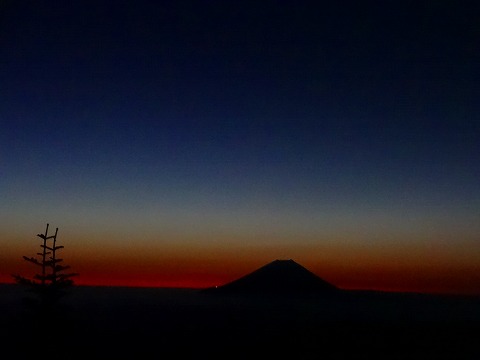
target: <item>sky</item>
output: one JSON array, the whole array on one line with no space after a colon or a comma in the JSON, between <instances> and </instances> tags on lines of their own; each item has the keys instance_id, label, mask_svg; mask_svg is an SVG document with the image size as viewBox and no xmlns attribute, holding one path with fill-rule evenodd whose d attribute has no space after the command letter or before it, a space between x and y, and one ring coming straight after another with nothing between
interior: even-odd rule
<instances>
[{"instance_id":1,"label":"sky","mask_svg":"<svg viewBox=\"0 0 480 360\"><path fill-rule=\"evenodd\" d=\"M32 276L36 270L22 256L35 256L41 244L36 234L57 228L64 261L80 274L74 281L80 285L162 286L199 288L227 283L276 259L292 259L340 288L480 294L480 67L480 11L474 2L402 1L122 1L88 0L18 1L0 1L0 282L12 282L11 273Z\"/></svg>"}]
</instances>

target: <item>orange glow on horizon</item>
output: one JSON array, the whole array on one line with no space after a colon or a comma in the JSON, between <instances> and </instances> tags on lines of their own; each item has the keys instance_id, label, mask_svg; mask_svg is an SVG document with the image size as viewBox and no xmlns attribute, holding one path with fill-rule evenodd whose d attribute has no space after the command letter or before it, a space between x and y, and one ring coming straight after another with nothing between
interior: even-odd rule
<instances>
[{"instance_id":1,"label":"orange glow on horizon","mask_svg":"<svg viewBox=\"0 0 480 360\"><path fill-rule=\"evenodd\" d=\"M303 265L308 269L327 281L342 289L349 290L364 290L398 292L410 292L440 294L475 295L480 295L480 281L479 277L464 269L453 271L452 269L440 271L438 269L418 271L402 269L360 267L352 271L325 266L320 269L316 269ZM78 272L79 276L73 278L75 284L81 286L110 286L143 287L194 288L205 288L228 283L255 270L258 267L238 266L223 264L210 267L199 267L194 264L187 266L179 263L178 268L173 263L168 265L142 268L134 272L130 266L115 266L111 263L109 267L93 266L72 267L72 271ZM30 278L36 269L31 269L27 272L24 267L17 267L19 271L13 272ZM13 283L14 281L10 274L0 274L0 283Z\"/></svg>"},{"instance_id":2,"label":"orange glow on horizon","mask_svg":"<svg viewBox=\"0 0 480 360\"><path fill-rule=\"evenodd\" d=\"M480 260L477 253L461 250L468 247L437 248L435 253L428 248L428 243L401 247L394 244L390 248L358 246L351 243L339 241L335 244L313 245L308 243L280 246L253 245L249 243L243 245L221 246L217 244L206 246L204 242L151 243L147 246L138 247L131 243L120 243L115 246L99 241L89 244L81 239L70 239L66 244L67 251L62 256L72 272L80 273L73 279L76 285L96 286L170 287L179 288L203 288L224 284L237 279L276 259L291 258L320 277L342 289L375 290L388 291L480 295ZM0 283L14 283L11 273L31 278L38 269L22 260L22 255L34 256L37 243L23 240L6 247L0 257ZM425 254L431 255L425 260Z\"/></svg>"}]
</instances>

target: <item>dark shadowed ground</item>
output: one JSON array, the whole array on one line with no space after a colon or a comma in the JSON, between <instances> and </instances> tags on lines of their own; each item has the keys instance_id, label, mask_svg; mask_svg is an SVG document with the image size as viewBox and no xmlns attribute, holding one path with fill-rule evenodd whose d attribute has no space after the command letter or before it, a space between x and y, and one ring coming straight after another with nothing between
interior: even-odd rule
<instances>
[{"instance_id":1,"label":"dark shadowed ground","mask_svg":"<svg viewBox=\"0 0 480 360\"><path fill-rule=\"evenodd\" d=\"M35 358L67 359L72 358L156 358L267 358L289 356L296 359L368 359L372 358L393 359L480 359L480 297L443 296L365 292L341 292L330 295L267 295L261 296L208 294L194 289L95 287L72 287L55 310L42 315L27 299L32 296L18 285L0 285L1 337L4 348L19 354L31 354Z\"/></svg>"}]
</instances>

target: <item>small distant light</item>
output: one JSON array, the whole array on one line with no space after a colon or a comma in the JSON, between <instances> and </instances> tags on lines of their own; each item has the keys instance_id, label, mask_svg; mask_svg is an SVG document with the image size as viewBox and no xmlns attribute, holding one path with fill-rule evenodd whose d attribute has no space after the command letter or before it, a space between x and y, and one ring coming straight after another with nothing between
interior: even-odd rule
<instances>
[{"instance_id":1,"label":"small distant light","mask_svg":"<svg viewBox=\"0 0 480 360\"><path fill-rule=\"evenodd\" d=\"M215 286L215 288L218 288L218 286Z\"/></svg>"}]
</instances>

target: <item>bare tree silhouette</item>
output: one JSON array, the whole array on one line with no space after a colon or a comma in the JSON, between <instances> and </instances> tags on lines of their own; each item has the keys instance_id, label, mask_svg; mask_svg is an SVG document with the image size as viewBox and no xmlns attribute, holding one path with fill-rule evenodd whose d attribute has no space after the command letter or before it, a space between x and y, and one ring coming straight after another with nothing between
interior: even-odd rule
<instances>
[{"instance_id":1,"label":"bare tree silhouette","mask_svg":"<svg viewBox=\"0 0 480 360\"><path fill-rule=\"evenodd\" d=\"M42 239L41 252L36 253L40 258L23 256L23 259L41 268L39 273L35 274L32 279L16 274L12 275L17 283L30 286L32 291L39 296L40 304L43 307L49 307L64 294L64 289L74 284L72 277L80 275L76 273L64 273L71 267L67 265L59 265L64 260L57 257L57 251L64 248L64 246L58 246L57 243L58 228L56 228L54 235L48 236L49 225L47 222L45 233L36 235Z\"/></svg>"}]
</instances>

